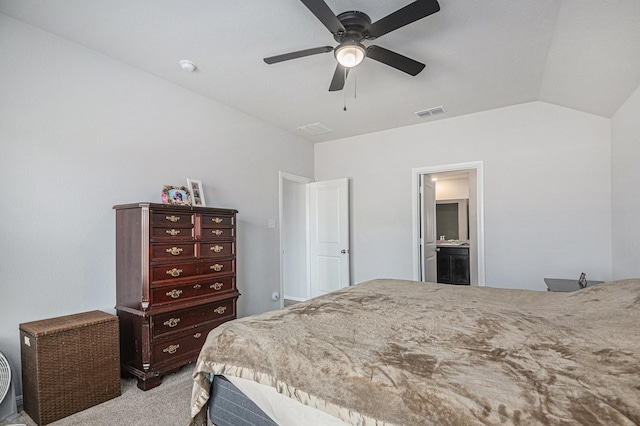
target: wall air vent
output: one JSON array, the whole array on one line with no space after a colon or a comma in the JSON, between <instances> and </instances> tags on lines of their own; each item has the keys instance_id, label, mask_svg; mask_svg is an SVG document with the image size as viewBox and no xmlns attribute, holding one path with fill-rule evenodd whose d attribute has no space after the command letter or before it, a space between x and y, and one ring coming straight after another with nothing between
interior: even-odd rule
<instances>
[{"instance_id":1,"label":"wall air vent","mask_svg":"<svg viewBox=\"0 0 640 426\"><path fill-rule=\"evenodd\" d=\"M435 107L428 109L424 110L415 112L414 114L419 117L421 118L428 117L438 114L444 113L446 111L445 110L443 106L437 106L439 107Z\"/></svg>"},{"instance_id":2,"label":"wall air vent","mask_svg":"<svg viewBox=\"0 0 640 426\"><path fill-rule=\"evenodd\" d=\"M331 132L334 130L321 123L312 123L314 124L310 124L303 126L297 128L297 129L311 135L318 135Z\"/></svg>"}]
</instances>

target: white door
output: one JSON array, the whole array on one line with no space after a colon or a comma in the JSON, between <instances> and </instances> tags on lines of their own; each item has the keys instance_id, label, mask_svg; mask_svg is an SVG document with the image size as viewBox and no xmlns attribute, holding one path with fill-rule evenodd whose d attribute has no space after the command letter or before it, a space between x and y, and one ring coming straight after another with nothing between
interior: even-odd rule
<instances>
[{"instance_id":1,"label":"white door","mask_svg":"<svg viewBox=\"0 0 640 426\"><path fill-rule=\"evenodd\" d=\"M309 229L310 279L311 297L315 297L350 285L349 246L349 212L348 179L343 178L334 180L313 183L309 184Z\"/></svg>"},{"instance_id":2,"label":"white door","mask_svg":"<svg viewBox=\"0 0 640 426\"><path fill-rule=\"evenodd\" d=\"M429 174L420 174L420 198L421 220L420 226L421 270L421 281L432 282L437 282L437 253L435 203L435 185Z\"/></svg>"}]
</instances>

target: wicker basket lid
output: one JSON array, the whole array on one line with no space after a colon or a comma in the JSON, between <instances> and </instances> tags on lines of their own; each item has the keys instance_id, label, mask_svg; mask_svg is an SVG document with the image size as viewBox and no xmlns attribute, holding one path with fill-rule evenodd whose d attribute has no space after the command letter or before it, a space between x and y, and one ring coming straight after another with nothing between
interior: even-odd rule
<instances>
[{"instance_id":1,"label":"wicker basket lid","mask_svg":"<svg viewBox=\"0 0 640 426\"><path fill-rule=\"evenodd\" d=\"M118 317L106 313L102 311L93 311L52 318L30 322L19 324L19 329L35 337L60 333L82 327L89 326L105 322L116 321Z\"/></svg>"}]
</instances>

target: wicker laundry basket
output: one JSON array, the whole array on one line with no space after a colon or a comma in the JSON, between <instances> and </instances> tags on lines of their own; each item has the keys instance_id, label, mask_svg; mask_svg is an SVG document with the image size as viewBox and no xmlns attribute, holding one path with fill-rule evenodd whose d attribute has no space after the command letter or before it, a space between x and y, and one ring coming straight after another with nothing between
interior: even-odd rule
<instances>
[{"instance_id":1,"label":"wicker laundry basket","mask_svg":"<svg viewBox=\"0 0 640 426\"><path fill-rule=\"evenodd\" d=\"M92 311L77 314L20 324L21 351L24 411L39 425L44 425L65 417L121 395L120 382L119 338L118 317L99 311Z\"/></svg>"}]
</instances>

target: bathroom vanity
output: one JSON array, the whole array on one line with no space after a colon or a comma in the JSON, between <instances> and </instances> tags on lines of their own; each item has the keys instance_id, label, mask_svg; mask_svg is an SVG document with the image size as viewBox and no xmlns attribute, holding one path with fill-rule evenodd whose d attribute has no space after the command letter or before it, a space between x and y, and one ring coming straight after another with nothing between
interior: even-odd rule
<instances>
[{"instance_id":1,"label":"bathroom vanity","mask_svg":"<svg viewBox=\"0 0 640 426\"><path fill-rule=\"evenodd\" d=\"M437 244L437 283L461 285L470 285L470 272L469 249L468 244Z\"/></svg>"}]
</instances>

